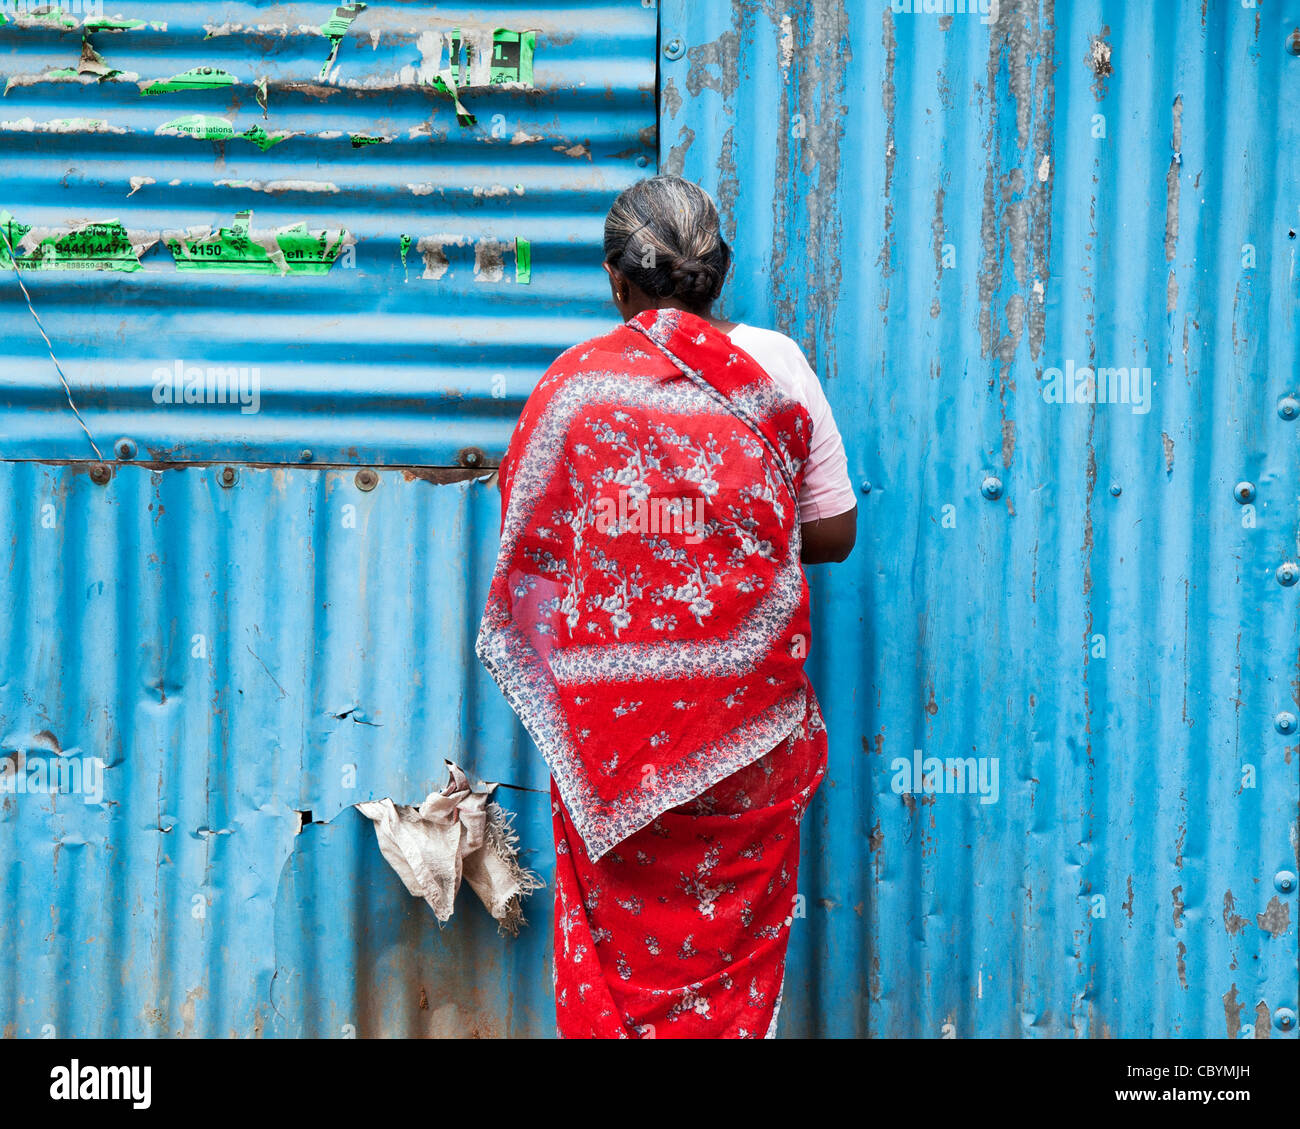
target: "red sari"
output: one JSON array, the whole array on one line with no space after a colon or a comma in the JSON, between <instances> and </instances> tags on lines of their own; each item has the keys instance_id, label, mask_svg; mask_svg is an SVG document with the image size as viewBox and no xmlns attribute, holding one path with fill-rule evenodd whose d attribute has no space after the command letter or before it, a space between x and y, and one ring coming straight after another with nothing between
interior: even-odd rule
<instances>
[{"instance_id":1,"label":"red sari","mask_svg":"<svg viewBox=\"0 0 1300 1129\"><path fill-rule=\"evenodd\" d=\"M808 412L776 387L761 366L705 321L681 310L653 310L561 355L532 392L501 467L502 543L476 650L538 746L551 771L556 855L555 978L558 1029L563 1037L765 1036L774 1032L795 898L800 820L824 771L827 744L817 701L803 668L810 637L808 591L800 559L797 496L812 433Z\"/></svg>"}]
</instances>

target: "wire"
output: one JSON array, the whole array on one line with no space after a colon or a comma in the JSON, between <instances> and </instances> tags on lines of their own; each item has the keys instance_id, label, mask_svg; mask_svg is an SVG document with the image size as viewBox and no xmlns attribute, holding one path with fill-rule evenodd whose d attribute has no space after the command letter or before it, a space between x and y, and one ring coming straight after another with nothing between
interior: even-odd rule
<instances>
[{"instance_id":1,"label":"wire","mask_svg":"<svg viewBox=\"0 0 1300 1129\"><path fill-rule=\"evenodd\" d=\"M0 237L3 241L20 288L26 301L28 308L47 347L49 354L61 381L70 407L86 436L99 461L104 461L104 457L74 402L70 384L55 354L52 343L33 304L32 300L23 280L17 257L8 233L0 226Z\"/></svg>"}]
</instances>

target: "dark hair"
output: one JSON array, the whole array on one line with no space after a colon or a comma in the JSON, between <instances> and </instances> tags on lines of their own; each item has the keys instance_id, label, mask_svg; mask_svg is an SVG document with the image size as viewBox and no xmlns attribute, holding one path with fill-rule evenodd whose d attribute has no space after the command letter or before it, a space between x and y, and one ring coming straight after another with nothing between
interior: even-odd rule
<instances>
[{"instance_id":1,"label":"dark hair","mask_svg":"<svg viewBox=\"0 0 1300 1129\"><path fill-rule=\"evenodd\" d=\"M721 234L717 207L707 192L695 184L678 176L660 175L641 181L621 193L607 215L604 230L605 261L620 270L629 280L651 297L676 299L695 309L705 309L718 297L731 261L731 251Z\"/></svg>"}]
</instances>

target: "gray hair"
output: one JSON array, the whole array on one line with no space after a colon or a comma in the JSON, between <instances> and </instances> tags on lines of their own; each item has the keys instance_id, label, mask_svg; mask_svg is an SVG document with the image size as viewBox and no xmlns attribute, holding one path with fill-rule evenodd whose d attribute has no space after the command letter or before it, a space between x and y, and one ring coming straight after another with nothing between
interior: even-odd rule
<instances>
[{"instance_id":1,"label":"gray hair","mask_svg":"<svg viewBox=\"0 0 1300 1129\"><path fill-rule=\"evenodd\" d=\"M604 227L605 261L618 269L633 283L651 297L675 299L694 309L706 309L719 295L731 260L731 251L721 234L717 207L707 191L678 176L660 175L641 181L622 192L610 209Z\"/></svg>"}]
</instances>

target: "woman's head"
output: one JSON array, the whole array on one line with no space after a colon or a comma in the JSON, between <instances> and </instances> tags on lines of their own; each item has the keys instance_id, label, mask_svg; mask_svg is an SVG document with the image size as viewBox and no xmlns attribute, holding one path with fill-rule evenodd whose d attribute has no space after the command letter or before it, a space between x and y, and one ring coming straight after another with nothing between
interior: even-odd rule
<instances>
[{"instance_id":1,"label":"woman's head","mask_svg":"<svg viewBox=\"0 0 1300 1129\"><path fill-rule=\"evenodd\" d=\"M606 217L604 233L605 264L616 303L625 319L645 309L673 305L695 312L706 312L721 290L732 254L720 231L718 211L710 195L697 185L677 176L662 175L640 181L620 194Z\"/></svg>"}]
</instances>

